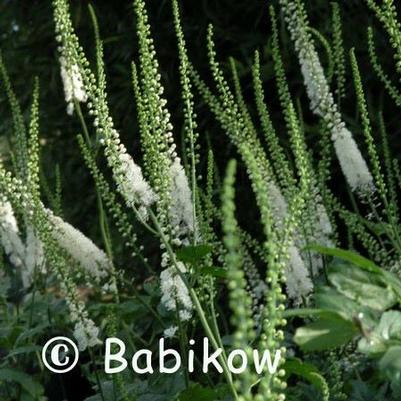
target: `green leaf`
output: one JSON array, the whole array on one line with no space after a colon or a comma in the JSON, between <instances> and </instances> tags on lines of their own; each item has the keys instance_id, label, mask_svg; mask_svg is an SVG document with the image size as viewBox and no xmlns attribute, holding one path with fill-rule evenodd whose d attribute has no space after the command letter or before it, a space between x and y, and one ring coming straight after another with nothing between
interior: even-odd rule
<instances>
[{"instance_id":1,"label":"green leaf","mask_svg":"<svg viewBox=\"0 0 401 401\"><path fill-rule=\"evenodd\" d=\"M320 287L316 290L315 299L315 304L319 309L333 311L339 313L343 317L349 320L352 319L352 316L360 312L361 308L359 304L343 295L334 289L330 287L324 286L325 287Z\"/></svg>"},{"instance_id":2,"label":"green leaf","mask_svg":"<svg viewBox=\"0 0 401 401\"><path fill-rule=\"evenodd\" d=\"M10 352L7 354L7 358L13 357L17 355L32 353L37 351L41 351L42 347L35 345L31 345L29 346L22 346L14 349Z\"/></svg>"},{"instance_id":3,"label":"green leaf","mask_svg":"<svg viewBox=\"0 0 401 401\"><path fill-rule=\"evenodd\" d=\"M195 246L187 246L179 249L176 253L178 260L184 262L184 263L195 264L210 253L213 248L208 245L197 245Z\"/></svg>"},{"instance_id":4,"label":"green leaf","mask_svg":"<svg viewBox=\"0 0 401 401\"><path fill-rule=\"evenodd\" d=\"M338 291L342 294L360 304L378 311L384 311L397 303L397 297L392 288L381 275L374 273L351 267L348 265L337 265L330 268L329 273L329 280Z\"/></svg>"},{"instance_id":5,"label":"green leaf","mask_svg":"<svg viewBox=\"0 0 401 401\"><path fill-rule=\"evenodd\" d=\"M347 261L366 270L377 273L382 271L380 267L378 267L375 263L368 259L362 256L357 253L351 251L338 248L329 248L317 245L311 245L306 247L306 248L325 255L336 257L343 260Z\"/></svg>"},{"instance_id":6,"label":"green leaf","mask_svg":"<svg viewBox=\"0 0 401 401\"><path fill-rule=\"evenodd\" d=\"M288 358L284 366L284 370L289 377L292 374L302 377L316 387L323 394L324 400L328 399L329 392L329 388L327 383L325 379L314 365L307 363L303 362L299 359L295 358Z\"/></svg>"},{"instance_id":7,"label":"green leaf","mask_svg":"<svg viewBox=\"0 0 401 401\"><path fill-rule=\"evenodd\" d=\"M380 359L379 364L380 369L386 376L391 382L392 388L394 392L401 393L401 346L393 346L388 349L384 356Z\"/></svg>"},{"instance_id":8,"label":"green leaf","mask_svg":"<svg viewBox=\"0 0 401 401\"><path fill-rule=\"evenodd\" d=\"M34 381L31 376L21 371L17 370L4 368L5 369L0 369L0 381L7 381L17 383L28 393L34 398L40 397L43 393L44 389L39 383Z\"/></svg>"},{"instance_id":9,"label":"green leaf","mask_svg":"<svg viewBox=\"0 0 401 401\"><path fill-rule=\"evenodd\" d=\"M362 305L351 299L341 294L333 288L325 286L317 288L315 296L315 304L320 309L335 312L342 316L345 320L353 321L358 320L360 326L365 330L369 330L378 324L378 313L367 307Z\"/></svg>"},{"instance_id":10,"label":"green leaf","mask_svg":"<svg viewBox=\"0 0 401 401\"><path fill-rule=\"evenodd\" d=\"M319 351L331 349L347 344L358 333L357 328L354 323L345 319L338 314L334 312L325 311L324 315L316 321L297 329L293 340L305 351Z\"/></svg>"},{"instance_id":11,"label":"green leaf","mask_svg":"<svg viewBox=\"0 0 401 401\"><path fill-rule=\"evenodd\" d=\"M338 248L330 248L324 247L317 245L311 245L306 248L315 251L322 254L335 257L348 262L354 265L359 267L364 270L381 275L392 288L396 292L397 296L401 299L401 281L393 273L386 271L382 269L370 260L356 253L351 251Z\"/></svg>"},{"instance_id":12,"label":"green leaf","mask_svg":"<svg viewBox=\"0 0 401 401\"><path fill-rule=\"evenodd\" d=\"M338 315L335 312L322 309L302 308L298 309L294 308L296 309L290 309L286 310L282 313L285 318L298 317L312 317L310 316L319 317L326 317L330 318L333 314Z\"/></svg>"},{"instance_id":13,"label":"green leaf","mask_svg":"<svg viewBox=\"0 0 401 401\"><path fill-rule=\"evenodd\" d=\"M200 274L203 275L207 275L220 278L226 278L227 276L227 271L226 269L213 266L209 266L201 269L200 270Z\"/></svg>"},{"instance_id":14,"label":"green leaf","mask_svg":"<svg viewBox=\"0 0 401 401\"><path fill-rule=\"evenodd\" d=\"M376 355L383 354L390 346L397 345L401 345L401 312L397 311L389 311L384 313L381 317L379 324L375 327L373 331L369 332L367 336L361 339L358 344L358 351L375 356Z\"/></svg>"},{"instance_id":15,"label":"green leaf","mask_svg":"<svg viewBox=\"0 0 401 401\"><path fill-rule=\"evenodd\" d=\"M31 329L27 329L23 331L22 332L18 337L16 340L15 345L17 345L26 340L38 335L46 332L46 330L50 327L49 323L43 323Z\"/></svg>"},{"instance_id":16,"label":"green leaf","mask_svg":"<svg viewBox=\"0 0 401 401\"><path fill-rule=\"evenodd\" d=\"M351 380L352 391L350 401L388 401L388 386L384 385L379 388L375 386L365 382L361 380Z\"/></svg>"}]
</instances>

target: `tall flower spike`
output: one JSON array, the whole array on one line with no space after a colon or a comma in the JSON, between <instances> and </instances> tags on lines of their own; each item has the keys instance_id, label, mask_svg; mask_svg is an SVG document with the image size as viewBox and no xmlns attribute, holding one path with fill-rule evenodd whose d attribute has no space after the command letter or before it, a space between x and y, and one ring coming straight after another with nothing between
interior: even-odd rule
<instances>
[{"instance_id":1,"label":"tall flower spike","mask_svg":"<svg viewBox=\"0 0 401 401\"><path fill-rule=\"evenodd\" d=\"M266 279L266 283L269 289L266 293L266 305L263 311L263 335L260 341L260 347L268 349L272 352L281 349L281 364L285 363L285 348L280 346L283 339L283 332L278 328L286 323L282 316L282 312L284 309L283 301L287 298L282 294L281 283L283 280L283 259L288 253L288 240L281 238L281 233L272 225L274 220L269 199L266 192L264 178L251 149L245 144L241 144L241 151L247 166L248 174L251 180L253 189L260 212L265 237L265 241L263 245L263 250L267 264ZM259 386L259 393L265 395L260 400L282 399L282 389L285 388L285 384L277 373L273 375L262 375ZM287 218L284 224L285 230L284 234L291 237L292 226L288 228L288 221L295 221L292 215L291 218Z\"/></svg>"},{"instance_id":2,"label":"tall flower spike","mask_svg":"<svg viewBox=\"0 0 401 401\"><path fill-rule=\"evenodd\" d=\"M178 47L180 63L180 77L182 92L182 99L184 108L185 126L185 139L188 143L188 158L190 161L190 178L192 195L193 213L193 219L194 226L192 231L194 231L195 241L197 236L196 217L196 185L196 167L199 162L199 155L196 154L196 142L198 137L196 116L194 112L194 103L193 99L192 86L190 81L189 72L190 67L186 49L186 45L181 25L179 9L177 1L173 0L172 4L174 17L176 34L178 42Z\"/></svg>"},{"instance_id":3,"label":"tall flower spike","mask_svg":"<svg viewBox=\"0 0 401 401\"><path fill-rule=\"evenodd\" d=\"M241 246L240 242L238 225L235 216L235 192L234 188L235 178L236 164L235 160L231 160L228 165L226 175L223 186L222 205L224 244L227 250L225 258L227 269L227 275L229 294L229 304L232 311L231 323L235 326L235 330L232 347L244 350L248 355L251 354L250 343L255 339L254 324L251 313L252 311L252 302L250 297L246 290L247 283L243 269L244 261L240 250ZM244 395L249 397L243 399L250 400L249 395L251 385L258 379L250 372L246 372L235 379L236 386Z\"/></svg>"},{"instance_id":4,"label":"tall flower spike","mask_svg":"<svg viewBox=\"0 0 401 401\"><path fill-rule=\"evenodd\" d=\"M145 211L149 204L149 200L155 198L150 193L150 186L145 183L140 169L128 154L126 148L121 142L118 132L114 127L113 121L110 115L105 88L105 80L101 62L101 45L97 50L97 55L99 75L98 83L94 74L89 67L89 62L79 44L79 40L74 31L69 12L68 3L64 0L54 0L54 18L56 27L57 39L60 45L61 56L65 58L68 65L77 66L88 98L88 113L95 116L93 124L102 143L105 147L105 153L108 164L112 171L118 189L128 206L133 208L136 213L139 208L142 213L142 218L147 215ZM130 178L135 178L135 182L126 182ZM127 178L126 171L129 166L129 175ZM135 196L138 194L145 194L145 197ZM130 188L131 183L135 185L134 189Z\"/></svg>"},{"instance_id":5,"label":"tall flower spike","mask_svg":"<svg viewBox=\"0 0 401 401\"><path fill-rule=\"evenodd\" d=\"M332 137L337 157L344 175L352 190L360 194L368 194L375 189L373 178L363 157L349 130L345 126L331 92L327 81L310 33L308 30L308 23L306 14L300 1L280 0L280 4L284 13L285 17L298 57L308 96L310 100L311 108L312 112L323 118L327 125L331 130Z\"/></svg>"},{"instance_id":6,"label":"tall flower spike","mask_svg":"<svg viewBox=\"0 0 401 401\"><path fill-rule=\"evenodd\" d=\"M26 170L28 154L27 149L27 144L26 129L23 116L20 105L14 92L9 78L7 70L2 58L1 51L0 53L0 71L1 83L4 87L10 106L12 112L14 133L16 142L16 165L17 169L16 173L19 178L26 178L27 172Z\"/></svg>"},{"instance_id":7,"label":"tall flower spike","mask_svg":"<svg viewBox=\"0 0 401 401\"><path fill-rule=\"evenodd\" d=\"M140 129L144 152L145 168L151 183L158 197L157 202L158 219L162 228L167 234L171 242L177 245L189 242L191 235L196 232L195 209L193 202L195 194L191 192L188 180L177 154L172 132L173 128L170 119L170 114L167 108L167 102L163 96L164 90L161 81L156 53L144 1L140 0L134 0L134 7L137 19L137 30L139 45L139 69L133 63L133 86L136 98ZM192 315L192 305L188 292L181 277L175 270L167 253L162 254L162 271L160 277L162 296L161 302L165 304L168 310L178 310L178 316L181 321L188 321ZM192 149L194 145L194 122L192 118L192 100L189 94L189 83L186 74L187 63L185 54L183 50L183 36L179 34L181 66L180 70L185 106L186 127L189 132ZM195 160L192 158L192 188L195 188L194 179ZM175 15L176 29L179 24L178 20L178 10L173 4Z\"/></svg>"},{"instance_id":8,"label":"tall flower spike","mask_svg":"<svg viewBox=\"0 0 401 401\"><path fill-rule=\"evenodd\" d=\"M158 215L161 225L166 229L169 225L168 218L171 190L171 177L166 173L176 158L177 154L172 132L173 128L170 119L170 114L167 108L167 100L163 97L164 89L161 83L161 76L159 72L159 64L156 57L156 53L144 1L140 0L134 0L134 8L137 19L137 31L139 47L139 67L137 72L135 64L133 70L133 82L137 105L144 156L144 168L149 178L151 184L158 196L157 207Z\"/></svg>"}]
</instances>

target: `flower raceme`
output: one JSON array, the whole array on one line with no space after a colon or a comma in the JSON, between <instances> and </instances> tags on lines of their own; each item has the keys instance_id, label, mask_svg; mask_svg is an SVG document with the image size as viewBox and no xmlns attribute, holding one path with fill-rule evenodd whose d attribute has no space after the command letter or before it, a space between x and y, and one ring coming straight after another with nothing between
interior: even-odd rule
<instances>
[{"instance_id":1,"label":"flower raceme","mask_svg":"<svg viewBox=\"0 0 401 401\"><path fill-rule=\"evenodd\" d=\"M346 128L344 124L341 124L332 130L332 137L334 142L334 146L337 154L341 154L339 160L342 171L346 172L349 185L353 189L372 189L373 187L371 174L367 167L365 160L363 159L358 147L352 136L351 132Z\"/></svg>"},{"instance_id":2,"label":"flower raceme","mask_svg":"<svg viewBox=\"0 0 401 401\"><path fill-rule=\"evenodd\" d=\"M342 120L325 76L324 71L310 33L308 30L308 24L305 12L300 2L288 0L279 0L284 12L286 22L296 49L312 111L317 115L323 118L331 132L331 136L340 165L344 175L348 183L352 190L361 194L367 193L373 191L375 187L372 175L350 131L346 128L345 124Z\"/></svg>"},{"instance_id":3,"label":"flower raceme","mask_svg":"<svg viewBox=\"0 0 401 401\"><path fill-rule=\"evenodd\" d=\"M178 311L178 314L181 321L187 321L191 318L193 306L192 301L189 294L188 289L180 275L176 271L175 267L171 266L162 271L160 275L161 290L162 294L161 303L170 311ZM177 262L182 274L186 272L185 265L181 262Z\"/></svg>"},{"instance_id":4,"label":"flower raceme","mask_svg":"<svg viewBox=\"0 0 401 401\"><path fill-rule=\"evenodd\" d=\"M169 221L174 233L174 237L171 241L176 245L189 245L190 235L195 232L193 213L192 195L185 172L178 157L176 157L170 168L169 172L171 185L170 195L171 199L171 205L169 211ZM169 253L163 252L161 265L164 269L160 274L160 286L162 295L161 302L169 311L177 311L179 319L183 322L188 322L192 316L193 304L188 289L179 273L184 274L188 273L185 265L181 262L177 262L177 267L172 265L171 266ZM177 328L173 326L166 329L164 333L166 337L173 337ZM181 272L176 272L178 268Z\"/></svg>"},{"instance_id":5,"label":"flower raceme","mask_svg":"<svg viewBox=\"0 0 401 401\"><path fill-rule=\"evenodd\" d=\"M4 249L6 254L13 265L21 268L21 275L24 287L27 289L32 282L34 273L36 267L38 273L45 273L45 256L43 246L34 229L31 225L27 226L25 242L21 238L21 234L10 202L7 201L0 204L0 236L1 244ZM87 237L78 230L58 217L53 214L50 210L46 210L48 216L50 221L54 227L52 234L62 248L64 248L81 266L88 275L97 282L106 277L110 274L111 264L104 252L100 249Z\"/></svg>"},{"instance_id":6,"label":"flower raceme","mask_svg":"<svg viewBox=\"0 0 401 401\"><path fill-rule=\"evenodd\" d=\"M305 240L300 235L296 234L292 244L289 248L289 259L286 265L285 270L286 284L288 296L297 303L301 302L302 299L310 294L313 289L313 284L308 269L305 264L298 248L305 246ZM288 205L286 200L277 186L274 182L270 181L268 183L268 193L274 213L276 223L281 229L288 214Z\"/></svg>"},{"instance_id":7,"label":"flower raceme","mask_svg":"<svg viewBox=\"0 0 401 401\"><path fill-rule=\"evenodd\" d=\"M192 194L189 186L188 179L182 166L179 158L177 157L171 165L169 173L171 178L171 201L172 199L170 210L170 224L178 229L178 237L187 236L194 232L194 226L197 222L194 222L192 198Z\"/></svg>"},{"instance_id":8,"label":"flower raceme","mask_svg":"<svg viewBox=\"0 0 401 401\"><path fill-rule=\"evenodd\" d=\"M28 225L26 232L25 242L22 238L14 212L11 203L7 201L0 202L0 241L2 246L12 265L20 270L21 277L24 288L28 288L32 282L36 267L38 272L44 273L44 253L43 246L36 234L32 226Z\"/></svg>"},{"instance_id":9,"label":"flower raceme","mask_svg":"<svg viewBox=\"0 0 401 401\"><path fill-rule=\"evenodd\" d=\"M54 225L53 234L60 246L76 260L88 275L98 283L99 282L110 274L111 267L111 263L104 252L100 249L87 237L81 232L68 223L64 221L59 217L54 215L51 211L47 211L50 222Z\"/></svg>"},{"instance_id":10,"label":"flower raceme","mask_svg":"<svg viewBox=\"0 0 401 401\"><path fill-rule=\"evenodd\" d=\"M145 221L147 218L147 208L151 206L156 201L157 197L146 180L144 179L141 168L136 164L131 156L128 153L122 152L119 155L119 159L121 163L121 175L118 183L120 191L123 195L128 205L132 207L136 204L140 204L139 211L140 215Z\"/></svg>"},{"instance_id":11,"label":"flower raceme","mask_svg":"<svg viewBox=\"0 0 401 401\"><path fill-rule=\"evenodd\" d=\"M112 170L114 179L120 193L129 207L134 209L137 214L144 220L147 216L147 207L156 200L153 192L148 183L144 180L141 169L128 154L126 148L121 142L118 131L114 127L114 123L109 111L105 90L104 78L103 74L97 79L88 67L89 63L79 44L78 38L75 34L70 17L67 2L63 0L56 0L54 4L57 39L60 44L59 48L61 67L64 65L77 67L70 67L70 74L74 73L74 80L64 74L66 78L65 83L66 99L70 99L71 95L77 96L76 101L87 101L90 116L94 116L93 124L100 139L100 143L105 146L105 155L109 166Z\"/></svg>"}]
</instances>

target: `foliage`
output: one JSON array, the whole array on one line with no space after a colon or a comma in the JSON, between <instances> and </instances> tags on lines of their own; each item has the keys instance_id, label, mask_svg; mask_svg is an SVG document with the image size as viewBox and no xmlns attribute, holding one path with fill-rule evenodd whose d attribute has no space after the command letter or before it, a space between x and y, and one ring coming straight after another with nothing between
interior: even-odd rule
<instances>
[{"instance_id":1,"label":"foliage","mask_svg":"<svg viewBox=\"0 0 401 401\"><path fill-rule=\"evenodd\" d=\"M203 10L215 26L203 24L198 10L172 0L159 5L156 11L166 11L174 52L162 48L163 31L153 20L154 9L143 0L134 0L129 13L111 12L99 2L84 9L81 3L72 6L68 0L52 0L52 13L35 13L46 19L36 43L54 37L46 47L52 61L32 73L33 85L25 85L22 97L9 47L27 42L25 28L13 19L5 34L4 53L0 54L1 103L4 107L0 172L0 335L0 399L43 401L82 399L88 401L203 400L207 401L360 400L397 400L401 395L401 240L399 199L400 167L392 140L396 133L388 112L399 109L401 95L395 82L401 70L401 33L394 1L366 0L363 5L317 2L317 9L307 9L301 0L280 0L267 7L249 8L271 22L268 35L251 34L249 48L232 39L232 53L226 63L221 38L235 33L235 27L224 28L215 20L224 14L210 5ZM107 375L103 368L104 343L109 336L123 339L130 357L143 348L152 351L152 364L159 360L159 338L179 351L184 363L173 375L156 370L140 375L130 370ZM51 375L42 362L41 349L47 340L60 334L73 338L80 351L79 364L67 375ZM218 356L221 372L204 370L199 358L190 369L191 345L198 349L204 336ZM371 24L361 38L355 38L347 12L358 9ZM278 367L273 373L264 364L260 372L251 368L259 362L256 351L279 352ZM192 51L198 44L186 18L196 18L204 29L204 51ZM132 19L137 47L129 50L122 43ZM239 349L249 365L236 374L232 356ZM116 33L108 30L107 17L122 22ZM388 40L393 53L393 63L381 54ZM371 96L381 84L385 91L380 99ZM367 59L360 48L369 49ZM6 2L1 7L12 10Z\"/></svg>"}]
</instances>

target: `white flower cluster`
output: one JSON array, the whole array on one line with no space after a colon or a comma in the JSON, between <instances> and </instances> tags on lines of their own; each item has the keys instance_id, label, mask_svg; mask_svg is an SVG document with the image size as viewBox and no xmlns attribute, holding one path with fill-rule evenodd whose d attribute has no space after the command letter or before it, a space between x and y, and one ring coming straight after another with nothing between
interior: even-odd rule
<instances>
[{"instance_id":1,"label":"white flower cluster","mask_svg":"<svg viewBox=\"0 0 401 401\"><path fill-rule=\"evenodd\" d=\"M337 154L341 153L342 156L339 160L342 171L347 172L346 177L351 189L373 189L374 187L372 176L361 154L357 145L354 140L350 131L345 126L341 125L334 129L333 130L333 136L335 149ZM345 148L347 151L343 152Z\"/></svg>"},{"instance_id":2,"label":"white flower cluster","mask_svg":"<svg viewBox=\"0 0 401 401\"><path fill-rule=\"evenodd\" d=\"M25 249L24 245L20 237L20 233L18 227L17 220L16 220L12 206L9 201L0 201L0 235L1 243L7 256L9 257L10 261L15 267L19 267L23 264Z\"/></svg>"},{"instance_id":3,"label":"white flower cluster","mask_svg":"<svg viewBox=\"0 0 401 401\"><path fill-rule=\"evenodd\" d=\"M21 236L11 203L7 201L0 202L0 238L2 246L11 263L16 267L21 269L21 278L25 289L31 285L35 271L43 273L45 265L44 260L44 254L43 245L36 235L32 227L28 225L27 230L25 244Z\"/></svg>"},{"instance_id":4,"label":"white flower cluster","mask_svg":"<svg viewBox=\"0 0 401 401\"><path fill-rule=\"evenodd\" d=\"M25 268L21 271L23 284L26 289L29 286L34 278L35 272L45 273L45 259L44 248L42 243L36 234L34 229L31 225L27 227L26 241L25 256L24 260L25 262Z\"/></svg>"},{"instance_id":5,"label":"white flower cluster","mask_svg":"<svg viewBox=\"0 0 401 401\"><path fill-rule=\"evenodd\" d=\"M349 130L345 126L331 92L311 36L307 29L307 24L300 4L287 0L280 0L280 4L282 5L289 30L297 52L308 96L310 100L312 111L317 115L323 118L331 131L337 157L344 175L352 190L362 194L370 191L374 191L374 185L373 178L363 157Z\"/></svg>"},{"instance_id":6,"label":"white flower cluster","mask_svg":"<svg viewBox=\"0 0 401 401\"><path fill-rule=\"evenodd\" d=\"M84 351L87 347L93 347L101 343L98 337L99 333L99 329L94 323L91 319L88 319L85 321L86 325L82 322L79 322L75 324L74 330L73 334L78 343L78 347L80 351Z\"/></svg>"},{"instance_id":7,"label":"white flower cluster","mask_svg":"<svg viewBox=\"0 0 401 401\"><path fill-rule=\"evenodd\" d=\"M88 314L84 307L82 303L74 304L69 302L70 316L72 321L75 322L74 330L73 334L78 343L78 347L80 351L84 351L87 347L93 347L102 343L99 339L99 328L95 324L88 316Z\"/></svg>"},{"instance_id":8,"label":"white flower cluster","mask_svg":"<svg viewBox=\"0 0 401 401\"><path fill-rule=\"evenodd\" d=\"M313 289L313 285L308 268L306 266L303 259L297 246L291 245L288 250L289 257L289 261L285 268L285 272L287 293L290 298L296 303L300 303L303 297L307 297Z\"/></svg>"},{"instance_id":9,"label":"white flower cluster","mask_svg":"<svg viewBox=\"0 0 401 401\"><path fill-rule=\"evenodd\" d=\"M304 243L304 241L300 239L299 235L296 235L292 245L289 247L288 252L289 259L285 269L287 292L288 296L295 302L299 302L311 292L313 288L313 284L310 277L309 272L300 254L298 247ZM288 206L286 201L280 190L274 182L269 181L267 186L269 198L276 221L277 226L282 228L288 212Z\"/></svg>"},{"instance_id":10,"label":"white flower cluster","mask_svg":"<svg viewBox=\"0 0 401 401\"><path fill-rule=\"evenodd\" d=\"M189 234L194 232L194 222L192 198L192 194L188 183L188 179L182 166L179 158L177 157L171 165L169 173L171 180L171 204L169 212L170 222L171 226L177 229L178 236L186 236Z\"/></svg>"},{"instance_id":11,"label":"white flower cluster","mask_svg":"<svg viewBox=\"0 0 401 401\"><path fill-rule=\"evenodd\" d=\"M293 245L289 247L289 259L290 263L286 266L285 271L287 291L289 297L297 303L301 303L302 297L306 297L313 289L313 284L310 277L308 269L306 268L303 260L297 247Z\"/></svg>"},{"instance_id":12,"label":"white flower cluster","mask_svg":"<svg viewBox=\"0 0 401 401\"><path fill-rule=\"evenodd\" d=\"M302 249L311 244L317 244L324 247L333 247L333 229L321 196L316 186L311 188L312 193L309 194L309 200L306 207L307 211L302 215L301 228L299 231L298 236L297 243L300 249ZM307 262L309 269L313 276L317 275L324 265L322 255L312 250L306 250L302 252L303 259Z\"/></svg>"},{"instance_id":13,"label":"white flower cluster","mask_svg":"<svg viewBox=\"0 0 401 401\"><path fill-rule=\"evenodd\" d=\"M321 243L328 247L333 245L332 241L330 237L331 237L333 233L333 229L328 215L326 209L322 203L318 202L316 205L317 211L317 217L319 224L318 223L319 229L318 231L319 235L319 243Z\"/></svg>"},{"instance_id":14,"label":"white flower cluster","mask_svg":"<svg viewBox=\"0 0 401 401\"><path fill-rule=\"evenodd\" d=\"M87 94L85 90L83 82L81 73L77 64L69 65L65 57L61 56L59 59L60 65L60 73L64 89L65 96L65 100L67 103L67 114L72 115L74 108L74 100L81 102L86 102L88 98Z\"/></svg>"},{"instance_id":15,"label":"white flower cluster","mask_svg":"<svg viewBox=\"0 0 401 401\"><path fill-rule=\"evenodd\" d=\"M272 209L273 213L277 218L279 227L280 225L281 227L288 212L288 207L287 202L282 193L279 187L272 181L267 181L267 187L268 195Z\"/></svg>"},{"instance_id":16,"label":"white flower cluster","mask_svg":"<svg viewBox=\"0 0 401 401\"><path fill-rule=\"evenodd\" d=\"M59 245L77 261L87 274L98 282L103 278L107 277L110 272L111 263L104 251L100 249L87 237L81 232L68 223L56 216L50 211L48 209L47 213L50 220L54 227L53 234Z\"/></svg>"},{"instance_id":17,"label":"white flower cluster","mask_svg":"<svg viewBox=\"0 0 401 401\"><path fill-rule=\"evenodd\" d=\"M161 302L169 311L174 311L178 310L178 314L181 321L188 321L192 316L193 304L187 287L173 265L163 270L160 275L160 283L162 295ZM178 266L182 274L186 273L185 265L181 262L178 262ZM162 266L167 263L168 257L163 254Z\"/></svg>"},{"instance_id":18,"label":"white flower cluster","mask_svg":"<svg viewBox=\"0 0 401 401\"><path fill-rule=\"evenodd\" d=\"M120 192L129 206L133 207L137 202L139 205L139 211L143 220L146 220L147 216L147 210L156 200L156 195L146 180L144 179L141 168L136 164L131 156L123 148L119 156L119 160L121 163L121 170L116 178L118 178L117 183Z\"/></svg>"},{"instance_id":19,"label":"white flower cluster","mask_svg":"<svg viewBox=\"0 0 401 401\"><path fill-rule=\"evenodd\" d=\"M175 335L178 329L178 327L176 326L170 326L164 330L163 334L165 338L173 338Z\"/></svg>"},{"instance_id":20,"label":"white flower cluster","mask_svg":"<svg viewBox=\"0 0 401 401\"><path fill-rule=\"evenodd\" d=\"M315 274L322 268L322 258L313 251L304 257L299 250L303 248L309 243L316 243L320 245L329 247L332 246L332 227L326 210L321 202L320 195L315 194L314 201L314 207L311 212L304 215L305 221L303 225L312 227L307 233L307 238L299 232L295 233L293 242L288 249L289 260L285 270L287 292L289 296L294 302L298 303L310 294L313 289L313 284L310 276L310 269ZM277 227L282 227L288 212L288 207L287 202L280 190L274 182L268 181L268 193L276 221ZM306 256L308 256L309 270L305 262Z\"/></svg>"}]
</instances>

